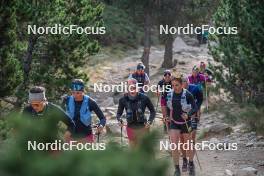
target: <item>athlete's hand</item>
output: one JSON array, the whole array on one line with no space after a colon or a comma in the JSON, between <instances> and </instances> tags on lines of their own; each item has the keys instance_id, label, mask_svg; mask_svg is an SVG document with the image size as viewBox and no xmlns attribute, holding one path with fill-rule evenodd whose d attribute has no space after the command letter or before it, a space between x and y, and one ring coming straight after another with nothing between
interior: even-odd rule
<instances>
[{"instance_id":1,"label":"athlete's hand","mask_svg":"<svg viewBox=\"0 0 264 176\"><path fill-rule=\"evenodd\" d=\"M167 118L162 118L163 122L165 123L169 122L169 119Z\"/></svg>"},{"instance_id":2,"label":"athlete's hand","mask_svg":"<svg viewBox=\"0 0 264 176\"><path fill-rule=\"evenodd\" d=\"M150 124L151 126L150 122L148 122L145 124L145 128L150 128Z\"/></svg>"},{"instance_id":3,"label":"athlete's hand","mask_svg":"<svg viewBox=\"0 0 264 176\"><path fill-rule=\"evenodd\" d=\"M64 135L64 140L67 142L71 140L71 133L68 131L66 131Z\"/></svg>"},{"instance_id":4,"label":"athlete's hand","mask_svg":"<svg viewBox=\"0 0 264 176\"><path fill-rule=\"evenodd\" d=\"M124 126L123 122L124 121L120 120L119 119L118 124L121 128L122 127Z\"/></svg>"},{"instance_id":5,"label":"athlete's hand","mask_svg":"<svg viewBox=\"0 0 264 176\"><path fill-rule=\"evenodd\" d=\"M156 94L159 98L160 95L160 92L158 91L157 90Z\"/></svg>"},{"instance_id":6,"label":"athlete's hand","mask_svg":"<svg viewBox=\"0 0 264 176\"><path fill-rule=\"evenodd\" d=\"M188 117L187 113L184 113L180 116L185 120L189 119L188 118Z\"/></svg>"},{"instance_id":7,"label":"athlete's hand","mask_svg":"<svg viewBox=\"0 0 264 176\"><path fill-rule=\"evenodd\" d=\"M100 124L97 128L97 133L99 133L100 134L103 130L104 127L101 125Z\"/></svg>"}]
</instances>

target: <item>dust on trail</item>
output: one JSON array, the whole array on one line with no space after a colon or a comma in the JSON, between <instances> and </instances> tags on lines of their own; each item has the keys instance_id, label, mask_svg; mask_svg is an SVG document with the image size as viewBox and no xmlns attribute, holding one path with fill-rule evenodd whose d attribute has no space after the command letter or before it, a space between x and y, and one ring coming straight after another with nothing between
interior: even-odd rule
<instances>
[{"instance_id":1,"label":"dust on trail","mask_svg":"<svg viewBox=\"0 0 264 176\"><path fill-rule=\"evenodd\" d=\"M258 169L258 176L264 175L264 140L262 147L247 147L246 145L250 140L247 135L251 133L244 133L242 127L231 127L233 131L230 135L217 135L208 137L202 140L216 140L220 142L230 143L234 142L238 143L238 151L198 151L199 160L201 161L202 170L200 170L196 158L194 159L196 168L196 175L201 176L222 176L227 175L225 170L229 170L234 173L237 170L249 166ZM117 61L99 63L99 69L97 74L92 74L89 80L93 83L98 82L109 85L118 84L126 80L129 74L140 60L143 48L139 48L138 50L131 51L129 56ZM199 64L202 60L206 63L214 61L208 53L208 48L204 45L199 47L189 46L179 37L175 39L173 51L173 59L177 59L178 63L174 69L176 71L186 75L190 73L193 66ZM160 46L152 46L150 53L150 76L151 84L156 84L162 77L162 72L161 65L163 60L164 48ZM117 101L122 94L106 93L95 93L91 91L90 95L103 107L109 106L114 108L112 110L116 111ZM223 124L223 115L221 112L211 111L208 113L202 113L198 134L203 128L207 128L215 124ZM165 151L160 151L157 158L165 159L171 162L168 172L168 176L173 176L174 167L169 153ZM162 123L158 120L156 120L154 127L161 131L162 131ZM164 135L160 140L168 140L168 136ZM160 107L158 110L157 116L161 118ZM117 135L116 140L120 140ZM114 117L108 117L109 120ZM183 173L183 176L189 174Z\"/></svg>"}]
</instances>

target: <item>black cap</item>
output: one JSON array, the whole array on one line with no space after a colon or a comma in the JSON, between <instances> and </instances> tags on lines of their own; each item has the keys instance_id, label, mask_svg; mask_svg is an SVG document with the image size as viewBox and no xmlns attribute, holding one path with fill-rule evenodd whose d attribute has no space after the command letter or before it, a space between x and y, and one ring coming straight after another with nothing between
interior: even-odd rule
<instances>
[{"instance_id":1,"label":"black cap","mask_svg":"<svg viewBox=\"0 0 264 176\"><path fill-rule=\"evenodd\" d=\"M171 76L171 71L169 70L165 70L164 72L164 76L169 75Z\"/></svg>"},{"instance_id":2,"label":"black cap","mask_svg":"<svg viewBox=\"0 0 264 176\"><path fill-rule=\"evenodd\" d=\"M137 66L137 70L144 70L145 68L144 64L143 63L139 63Z\"/></svg>"}]
</instances>

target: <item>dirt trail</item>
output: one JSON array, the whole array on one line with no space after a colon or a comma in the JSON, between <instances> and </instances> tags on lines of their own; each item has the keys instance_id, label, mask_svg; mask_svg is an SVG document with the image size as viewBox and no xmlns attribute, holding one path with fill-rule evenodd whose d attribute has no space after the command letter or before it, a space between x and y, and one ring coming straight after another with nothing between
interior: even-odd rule
<instances>
[{"instance_id":1,"label":"dirt trail","mask_svg":"<svg viewBox=\"0 0 264 176\"><path fill-rule=\"evenodd\" d=\"M258 169L258 175L264 175L264 141L260 136L259 138L253 133L245 133L243 130L243 126L230 127L229 125L223 123L223 114L220 112L212 111L209 113L203 113L201 119L200 129L208 128L218 128L213 126L217 124L225 128L220 130L219 135L215 135L208 137L202 140L208 140L227 143L238 142L238 151L199 151L198 154L202 167L202 171L199 169L196 158L195 161L197 175L202 176L212 176L210 175L221 176L228 175L228 170L234 173L237 170L249 166ZM118 61L101 63L100 70L100 74L93 74L90 78L92 82L99 82L110 85L119 83L126 80L130 71L134 69L142 53L142 48L131 52L133 54ZM175 38L174 47L173 58L178 60L177 66L175 67L176 71L185 74L189 74L193 66L203 61L207 63L213 59L208 53L208 50L206 46L196 47L186 45L184 41L180 38ZM163 60L164 48L160 47L152 47L150 57L150 76L151 84L156 84L162 77L162 69L160 68ZM109 106L114 107L113 111L115 111L117 102L116 99L121 96L113 93L92 93L90 94L101 106L105 107ZM158 158L166 158L171 162L171 166L168 172L170 176L173 172L173 166L171 158L167 151L161 151ZM226 130L226 128L233 130L229 135L223 135L222 132ZM160 122L156 122L154 128L162 129L162 125ZM160 107L156 116L161 117ZM168 138L166 134L161 140L167 140ZM255 142L251 147L247 144L251 142ZM202 133L199 129L197 133ZM108 97L110 97L115 97L112 99Z\"/></svg>"}]
</instances>

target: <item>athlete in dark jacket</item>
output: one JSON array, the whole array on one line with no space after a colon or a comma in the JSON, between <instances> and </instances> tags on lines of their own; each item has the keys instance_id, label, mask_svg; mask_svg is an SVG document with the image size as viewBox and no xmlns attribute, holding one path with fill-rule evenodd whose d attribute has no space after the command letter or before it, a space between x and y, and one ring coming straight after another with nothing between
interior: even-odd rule
<instances>
[{"instance_id":1,"label":"athlete in dark jacket","mask_svg":"<svg viewBox=\"0 0 264 176\"><path fill-rule=\"evenodd\" d=\"M127 132L128 137L129 141L132 146L136 145L138 141L138 138L144 134L146 132L147 132L155 117L155 110L153 105L150 99L145 95L140 93L136 90L136 86L137 82L135 79L132 78L128 80L129 91L121 98L120 98L116 117L119 122L120 126L123 126L123 120L121 119L124 109L126 110ZM145 116L145 109L148 108L150 112L150 115L148 119Z\"/></svg>"},{"instance_id":2,"label":"athlete in dark jacket","mask_svg":"<svg viewBox=\"0 0 264 176\"><path fill-rule=\"evenodd\" d=\"M45 122L49 123L49 127L50 131L54 131L54 136L56 136L58 131L58 125L59 121L63 122L67 127L69 131L73 131L74 127L74 124L64 111L58 106L52 103L48 102L45 96L45 88L38 86L34 86L36 87L31 88L29 92L29 105L24 108L22 112L22 116L29 119L43 121L45 124Z\"/></svg>"},{"instance_id":3,"label":"athlete in dark jacket","mask_svg":"<svg viewBox=\"0 0 264 176\"><path fill-rule=\"evenodd\" d=\"M167 99L168 92L170 92L172 87L171 86L171 71L169 70L165 70L164 72L163 79L158 82L157 89L157 95L160 96L160 102L163 118L164 126L164 130L166 134L168 131L168 124L169 126L168 118L170 114L169 113L169 108L167 106Z\"/></svg>"}]
</instances>

